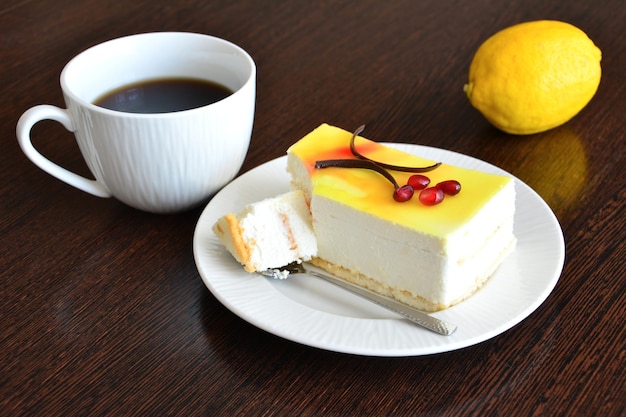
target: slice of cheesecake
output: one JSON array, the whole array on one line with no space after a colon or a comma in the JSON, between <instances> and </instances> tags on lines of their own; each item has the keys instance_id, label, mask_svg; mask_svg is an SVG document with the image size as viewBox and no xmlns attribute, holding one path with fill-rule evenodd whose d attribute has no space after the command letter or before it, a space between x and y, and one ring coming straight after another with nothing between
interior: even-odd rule
<instances>
[{"instance_id":1,"label":"slice of cheesecake","mask_svg":"<svg viewBox=\"0 0 626 417\"><path fill-rule=\"evenodd\" d=\"M447 195L440 203L430 206L420 203L417 193L410 201L400 203L393 199L394 186L381 173L368 169L338 167L316 168L316 162L322 160L357 159L350 150L351 133L339 128L323 124L288 149L288 167L294 188L304 191L309 204L317 243L317 254L313 259L313 263L344 279L423 310L434 311L446 308L463 301L481 287L515 246L516 240L513 234L513 221L515 209L515 191L513 178L462 168L444 163L425 174L434 185L447 180L457 180L463 189L456 195ZM431 166L436 162L396 150L358 136L354 143L358 153L372 160L400 166L415 167ZM412 173L388 170L400 186L406 184Z\"/></svg>"},{"instance_id":2,"label":"slice of cheesecake","mask_svg":"<svg viewBox=\"0 0 626 417\"><path fill-rule=\"evenodd\" d=\"M239 214L229 213L220 218L213 227L214 232L224 246L244 267L247 272L263 271L270 268L279 268L293 262L309 261L317 252L317 243L311 224L311 218L307 201L302 191L296 190L281 195L248 205Z\"/></svg>"}]
</instances>

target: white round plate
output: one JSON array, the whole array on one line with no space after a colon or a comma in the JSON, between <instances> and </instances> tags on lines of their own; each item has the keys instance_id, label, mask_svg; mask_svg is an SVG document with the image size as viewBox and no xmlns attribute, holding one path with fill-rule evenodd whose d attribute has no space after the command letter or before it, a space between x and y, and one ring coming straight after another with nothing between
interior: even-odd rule
<instances>
[{"instance_id":1,"label":"white round plate","mask_svg":"<svg viewBox=\"0 0 626 417\"><path fill-rule=\"evenodd\" d=\"M442 336L419 327L375 305L311 276L293 276L285 280L276 280L245 272L240 264L226 251L212 231L212 226L218 218L229 212L237 213L247 204L288 191L290 178L286 170L286 156L266 163L238 177L220 191L209 203L199 218L194 234L193 249L197 268L205 284L217 299L238 316L257 327L288 340L331 351L374 356L410 356L431 354L455 350L476 344L499 335L528 317L548 296L556 284L563 268L565 253L563 234L557 219L549 207L529 186L516 179L517 198L514 231L518 241L517 246L484 287L464 302L432 315L458 325L457 331L449 336ZM502 175L512 175L488 163L462 154L436 148L407 144L386 144L407 152L451 164Z\"/></svg>"}]
</instances>

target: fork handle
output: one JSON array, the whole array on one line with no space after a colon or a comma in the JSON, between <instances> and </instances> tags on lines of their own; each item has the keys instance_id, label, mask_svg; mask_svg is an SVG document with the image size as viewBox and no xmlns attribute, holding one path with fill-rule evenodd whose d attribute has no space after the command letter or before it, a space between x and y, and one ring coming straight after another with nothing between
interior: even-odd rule
<instances>
[{"instance_id":1,"label":"fork handle","mask_svg":"<svg viewBox=\"0 0 626 417\"><path fill-rule=\"evenodd\" d=\"M329 274L320 268L309 264L302 264L306 273L313 275L342 288L356 295L366 299L409 320L415 324L442 335L451 335L456 330L457 326L451 323L436 318L424 312L415 309L397 301L380 295L362 287L349 283Z\"/></svg>"}]
</instances>

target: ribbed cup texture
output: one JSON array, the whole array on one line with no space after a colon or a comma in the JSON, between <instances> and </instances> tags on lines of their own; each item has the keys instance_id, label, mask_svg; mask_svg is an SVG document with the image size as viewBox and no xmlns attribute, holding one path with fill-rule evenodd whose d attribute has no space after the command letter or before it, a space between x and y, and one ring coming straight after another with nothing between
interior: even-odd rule
<instances>
[{"instance_id":1,"label":"ribbed cup texture","mask_svg":"<svg viewBox=\"0 0 626 417\"><path fill-rule=\"evenodd\" d=\"M251 82L229 97L212 105L188 111L156 115L123 113L83 107L69 101L68 107L77 126L76 137L82 153L95 178L106 186L114 197L131 206L141 210L158 213L166 213L184 210L200 204L235 177L242 164L248 149L252 128L254 108L255 83Z\"/></svg>"}]
</instances>

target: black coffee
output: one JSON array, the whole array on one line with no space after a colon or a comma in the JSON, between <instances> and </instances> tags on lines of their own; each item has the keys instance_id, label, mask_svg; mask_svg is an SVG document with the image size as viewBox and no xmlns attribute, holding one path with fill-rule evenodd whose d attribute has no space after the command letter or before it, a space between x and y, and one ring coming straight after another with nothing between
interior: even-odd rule
<instances>
[{"instance_id":1,"label":"black coffee","mask_svg":"<svg viewBox=\"0 0 626 417\"><path fill-rule=\"evenodd\" d=\"M222 85L206 80L183 78L164 78L139 82L121 87L102 95L94 101L94 105L117 111L133 113L166 113L186 110L200 107L214 103L227 97L234 92Z\"/></svg>"}]
</instances>

